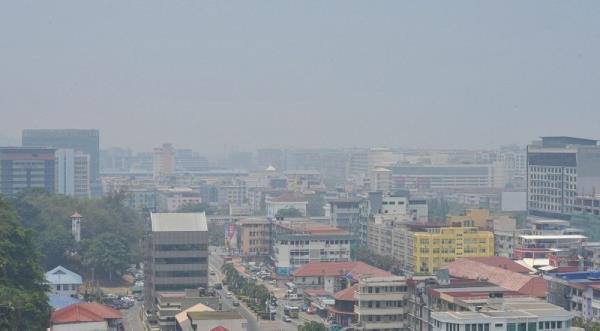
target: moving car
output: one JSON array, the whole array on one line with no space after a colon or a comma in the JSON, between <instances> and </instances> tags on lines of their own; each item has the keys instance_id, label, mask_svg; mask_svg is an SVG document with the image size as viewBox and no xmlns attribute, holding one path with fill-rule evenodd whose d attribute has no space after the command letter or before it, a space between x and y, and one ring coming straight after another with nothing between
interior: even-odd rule
<instances>
[{"instance_id":1,"label":"moving car","mask_svg":"<svg viewBox=\"0 0 600 331\"><path fill-rule=\"evenodd\" d=\"M286 322L292 322L292 319L288 316L283 316L282 320Z\"/></svg>"},{"instance_id":2,"label":"moving car","mask_svg":"<svg viewBox=\"0 0 600 331\"><path fill-rule=\"evenodd\" d=\"M237 301L233 301L232 304L234 307L240 306L240 303Z\"/></svg>"}]
</instances>

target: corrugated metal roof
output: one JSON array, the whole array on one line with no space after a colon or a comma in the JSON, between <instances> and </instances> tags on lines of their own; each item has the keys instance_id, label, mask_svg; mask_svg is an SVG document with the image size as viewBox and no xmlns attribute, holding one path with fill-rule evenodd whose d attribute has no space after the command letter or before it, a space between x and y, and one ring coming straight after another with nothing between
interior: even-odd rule
<instances>
[{"instance_id":1,"label":"corrugated metal roof","mask_svg":"<svg viewBox=\"0 0 600 331\"><path fill-rule=\"evenodd\" d=\"M152 232L168 232L191 231L207 231L207 221L205 213L151 213Z\"/></svg>"}]
</instances>

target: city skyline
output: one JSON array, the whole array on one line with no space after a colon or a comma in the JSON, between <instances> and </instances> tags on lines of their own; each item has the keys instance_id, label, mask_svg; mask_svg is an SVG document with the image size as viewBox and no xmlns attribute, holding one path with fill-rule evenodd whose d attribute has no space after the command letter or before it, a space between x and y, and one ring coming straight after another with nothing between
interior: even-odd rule
<instances>
[{"instance_id":1,"label":"city skyline","mask_svg":"<svg viewBox=\"0 0 600 331\"><path fill-rule=\"evenodd\" d=\"M3 68L0 77L0 107L6 114L0 124L1 140L17 142L22 128L98 128L102 133L102 147L127 146L137 150L150 150L164 142L213 154L256 149L260 147L330 147L375 146L443 148L473 148L527 143L534 137L560 134L595 138L600 118L595 87L600 83L596 61L599 56L597 8L593 2L572 6L560 2L541 5L519 3L518 8L501 4L411 4L391 2L378 6L357 2L337 2L314 4L264 4L188 3L171 6L149 1L142 6L121 3L117 12L111 3L84 4L69 2L35 5L12 2L0 15L0 39L5 42L0 61L12 64ZM564 125L578 119L577 127Z\"/></svg>"}]
</instances>

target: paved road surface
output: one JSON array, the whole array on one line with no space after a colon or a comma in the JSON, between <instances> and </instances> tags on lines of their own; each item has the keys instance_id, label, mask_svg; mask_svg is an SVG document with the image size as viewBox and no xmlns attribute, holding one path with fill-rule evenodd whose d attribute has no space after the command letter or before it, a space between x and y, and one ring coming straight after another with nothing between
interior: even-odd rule
<instances>
[{"instance_id":1,"label":"paved road surface","mask_svg":"<svg viewBox=\"0 0 600 331\"><path fill-rule=\"evenodd\" d=\"M121 310L123 317L124 327L125 331L143 331L144 327L141 319L140 318L141 306L141 302L136 302L133 307L125 310Z\"/></svg>"}]
</instances>

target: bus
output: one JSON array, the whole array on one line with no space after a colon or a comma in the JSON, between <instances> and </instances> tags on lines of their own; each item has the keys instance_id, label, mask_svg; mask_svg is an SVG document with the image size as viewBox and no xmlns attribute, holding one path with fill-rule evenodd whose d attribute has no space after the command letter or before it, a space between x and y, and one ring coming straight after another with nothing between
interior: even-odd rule
<instances>
[{"instance_id":1,"label":"bus","mask_svg":"<svg viewBox=\"0 0 600 331\"><path fill-rule=\"evenodd\" d=\"M291 318L298 318L299 314L299 307L293 306L285 306L284 309L284 313L285 315L290 317Z\"/></svg>"}]
</instances>

